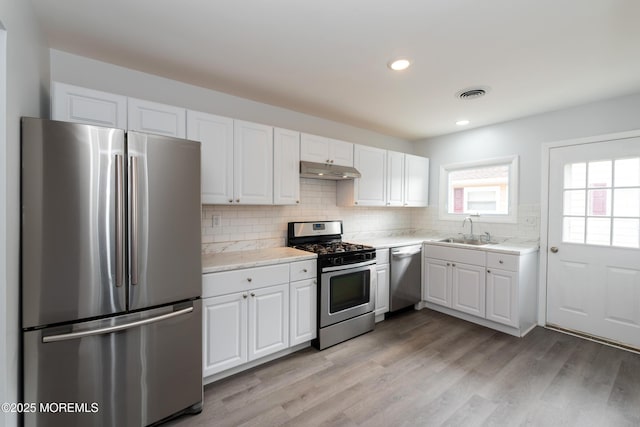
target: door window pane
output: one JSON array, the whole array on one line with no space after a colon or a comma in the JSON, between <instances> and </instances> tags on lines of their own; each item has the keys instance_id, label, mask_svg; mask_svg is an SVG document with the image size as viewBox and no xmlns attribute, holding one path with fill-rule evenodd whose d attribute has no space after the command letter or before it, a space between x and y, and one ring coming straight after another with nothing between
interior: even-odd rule
<instances>
[{"instance_id":1,"label":"door window pane","mask_svg":"<svg viewBox=\"0 0 640 427\"><path fill-rule=\"evenodd\" d=\"M614 185L617 187L640 186L640 158L633 158L629 159L621 159L615 161L615 176Z\"/></svg>"},{"instance_id":2,"label":"door window pane","mask_svg":"<svg viewBox=\"0 0 640 427\"><path fill-rule=\"evenodd\" d=\"M585 217L565 217L563 221L563 242L572 243L585 243Z\"/></svg>"},{"instance_id":3,"label":"door window pane","mask_svg":"<svg viewBox=\"0 0 640 427\"><path fill-rule=\"evenodd\" d=\"M610 245L611 226L611 222L610 218L587 218L587 226L586 243L596 245Z\"/></svg>"},{"instance_id":4,"label":"door window pane","mask_svg":"<svg viewBox=\"0 0 640 427\"><path fill-rule=\"evenodd\" d=\"M614 208L613 215L616 217L640 217L640 189L614 189Z\"/></svg>"},{"instance_id":5,"label":"door window pane","mask_svg":"<svg viewBox=\"0 0 640 427\"><path fill-rule=\"evenodd\" d=\"M640 219L619 219L615 218L613 224L613 234L612 245L621 247L640 248Z\"/></svg>"},{"instance_id":6,"label":"door window pane","mask_svg":"<svg viewBox=\"0 0 640 427\"><path fill-rule=\"evenodd\" d=\"M564 215L581 216L585 216L586 200L586 194L585 190L569 190L564 192L564 210L563 208Z\"/></svg>"},{"instance_id":7,"label":"door window pane","mask_svg":"<svg viewBox=\"0 0 640 427\"><path fill-rule=\"evenodd\" d=\"M573 164L566 164L564 172L564 189L579 188L586 188L586 163L575 163Z\"/></svg>"},{"instance_id":8,"label":"door window pane","mask_svg":"<svg viewBox=\"0 0 640 427\"><path fill-rule=\"evenodd\" d=\"M599 189L597 190L588 190L588 200L589 204L588 215L591 216L611 216L611 190L607 189Z\"/></svg>"},{"instance_id":9,"label":"door window pane","mask_svg":"<svg viewBox=\"0 0 640 427\"><path fill-rule=\"evenodd\" d=\"M612 179L612 161L608 160L607 161L589 162L588 168L589 184L589 188L598 187L611 187Z\"/></svg>"}]
</instances>

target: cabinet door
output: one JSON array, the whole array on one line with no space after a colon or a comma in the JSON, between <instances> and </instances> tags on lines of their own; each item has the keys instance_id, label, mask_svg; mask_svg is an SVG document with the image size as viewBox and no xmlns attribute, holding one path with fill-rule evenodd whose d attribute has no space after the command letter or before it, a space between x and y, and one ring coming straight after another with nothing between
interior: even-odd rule
<instances>
[{"instance_id":1,"label":"cabinet door","mask_svg":"<svg viewBox=\"0 0 640 427\"><path fill-rule=\"evenodd\" d=\"M329 142L328 138L319 136L302 133L300 143L300 157L302 161L307 161L321 163L330 163L329 152Z\"/></svg>"},{"instance_id":2,"label":"cabinet door","mask_svg":"<svg viewBox=\"0 0 640 427\"><path fill-rule=\"evenodd\" d=\"M386 150L359 145L355 145L354 150L354 167L362 174L361 178L354 179L354 202L359 206L386 206Z\"/></svg>"},{"instance_id":3,"label":"cabinet door","mask_svg":"<svg viewBox=\"0 0 640 427\"><path fill-rule=\"evenodd\" d=\"M332 164L340 165L345 166L354 166L354 144L338 140L333 139L329 139L328 154Z\"/></svg>"},{"instance_id":4,"label":"cabinet door","mask_svg":"<svg viewBox=\"0 0 640 427\"><path fill-rule=\"evenodd\" d=\"M273 204L273 128L269 126L236 120L234 124L234 194L236 203L258 205Z\"/></svg>"},{"instance_id":5,"label":"cabinet door","mask_svg":"<svg viewBox=\"0 0 640 427\"><path fill-rule=\"evenodd\" d=\"M289 345L294 346L314 339L317 335L317 279L315 278L290 283L290 340Z\"/></svg>"},{"instance_id":6,"label":"cabinet door","mask_svg":"<svg viewBox=\"0 0 640 427\"><path fill-rule=\"evenodd\" d=\"M518 273L504 270L494 269L487 270L486 295L486 318L493 321L515 327L519 327L518 296Z\"/></svg>"},{"instance_id":7,"label":"cabinet door","mask_svg":"<svg viewBox=\"0 0 640 427\"><path fill-rule=\"evenodd\" d=\"M376 265L376 271L377 275L376 286L375 315L377 316L385 313L389 311L389 264Z\"/></svg>"},{"instance_id":8,"label":"cabinet door","mask_svg":"<svg viewBox=\"0 0 640 427\"><path fill-rule=\"evenodd\" d=\"M424 273L425 294L423 299L430 302L448 307L452 307L451 300L452 296L451 289L451 270L450 263L439 259L425 258L424 269Z\"/></svg>"},{"instance_id":9,"label":"cabinet door","mask_svg":"<svg viewBox=\"0 0 640 427\"><path fill-rule=\"evenodd\" d=\"M294 205L300 203L300 179L299 175L300 167L300 132L277 128L274 131L274 154L273 158L274 190L273 204L278 205Z\"/></svg>"},{"instance_id":10,"label":"cabinet door","mask_svg":"<svg viewBox=\"0 0 640 427\"><path fill-rule=\"evenodd\" d=\"M233 119L192 111L187 111L187 139L201 141L202 204L228 204L233 202Z\"/></svg>"},{"instance_id":11,"label":"cabinet door","mask_svg":"<svg viewBox=\"0 0 640 427\"><path fill-rule=\"evenodd\" d=\"M124 129L127 129L127 97L65 84L54 81L52 91L51 119L55 120Z\"/></svg>"},{"instance_id":12,"label":"cabinet door","mask_svg":"<svg viewBox=\"0 0 640 427\"><path fill-rule=\"evenodd\" d=\"M428 206L429 174L429 159L427 158L406 154L405 157L405 191L404 206L423 207Z\"/></svg>"},{"instance_id":13,"label":"cabinet door","mask_svg":"<svg viewBox=\"0 0 640 427\"><path fill-rule=\"evenodd\" d=\"M387 192L386 194L388 206L403 206L404 202L404 178L405 154L403 153L388 151L387 154L387 174L386 178L387 184Z\"/></svg>"},{"instance_id":14,"label":"cabinet door","mask_svg":"<svg viewBox=\"0 0 640 427\"><path fill-rule=\"evenodd\" d=\"M205 377L248 362L247 341L247 303L246 292L203 299L203 373Z\"/></svg>"},{"instance_id":15,"label":"cabinet door","mask_svg":"<svg viewBox=\"0 0 640 427\"><path fill-rule=\"evenodd\" d=\"M485 268L482 266L456 263L452 263L452 308L474 315L481 317L485 317Z\"/></svg>"},{"instance_id":16,"label":"cabinet door","mask_svg":"<svg viewBox=\"0 0 640 427\"><path fill-rule=\"evenodd\" d=\"M128 98L128 130L174 137L181 138L186 138L186 109L172 106L133 98Z\"/></svg>"},{"instance_id":17,"label":"cabinet door","mask_svg":"<svg viewBox=\"0 0 640 427\"><path fill-rule=\"evenodd\" d=\"M289 341L289 284L273 286L250 291L249 306L249 361L254 360L287 348Z\"/></svg>"}]
</instances>

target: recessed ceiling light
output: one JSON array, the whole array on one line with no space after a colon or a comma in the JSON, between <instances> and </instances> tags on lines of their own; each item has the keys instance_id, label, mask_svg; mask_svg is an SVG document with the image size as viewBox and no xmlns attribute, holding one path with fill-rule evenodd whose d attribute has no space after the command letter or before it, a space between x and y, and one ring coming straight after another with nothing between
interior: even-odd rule
<instances>
[{"instance_id":1,"label":"recessed ceiling light","mask_svg":"<svg viewBox=\"0 0 640 427\"><path fill-rule=\"evenodd\" d=\"M461 126L465 126L469 124L470 122L471 121L464 119L466 120L460 120L456 122L456 125Z\"/></svg>"},{"instance_id":2,"label":"recessed ceiling light","mask_svg":"<svg viewBox=\"0 0 640 427\"><path fill-rule=\"evenodd\" d=\"M411 62L410 60L405 58L400 58L402 59L397 59L392 61L388 63L388 67L392 70L397 71L401 71L405 70L411 66Z\"/></svg>"}]
</instances>

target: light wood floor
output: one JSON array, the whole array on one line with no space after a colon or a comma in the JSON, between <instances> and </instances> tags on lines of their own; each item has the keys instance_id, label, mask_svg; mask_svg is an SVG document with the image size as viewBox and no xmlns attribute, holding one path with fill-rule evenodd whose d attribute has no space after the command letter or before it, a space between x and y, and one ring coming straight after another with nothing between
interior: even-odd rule
<instances>
[{"instance_id":1,"label":"light wood floor","mask_svg":"<svg viewBox=\"0 0 640 427\"><path fill-rule=\"evenodd\" d=\"M640 355L613 348L538 327L524 338L520 339L425 309L402 313L376 325L375 331L320 352L310 348L205 387L203 412L195 416L184 416L168 424L175 427L214 426L416 426L629 426L640 426Z\"/></svg>"}]
</instances>

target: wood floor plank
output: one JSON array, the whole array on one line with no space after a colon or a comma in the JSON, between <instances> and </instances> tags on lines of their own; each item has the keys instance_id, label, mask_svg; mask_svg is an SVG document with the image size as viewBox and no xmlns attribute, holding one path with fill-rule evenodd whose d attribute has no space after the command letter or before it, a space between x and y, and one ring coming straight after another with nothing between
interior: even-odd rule
<instances>
[{"instance_id":1,"label":"wood floor plank","mask_svg":"<svg viewBox=\"0 0 640 427\"><path fill-rule=\"evenodd\" d=\"M195 416L184 416L166 424L173 427L297 426L384 427L401 425L450 426L627 426L640 426L640 355L537 327L524 338L517 338L439 313L426 310L401 312L376 325L374 331L322 351L309 348L206 386L203 414Z\"/></svg>"}]
</instances>

